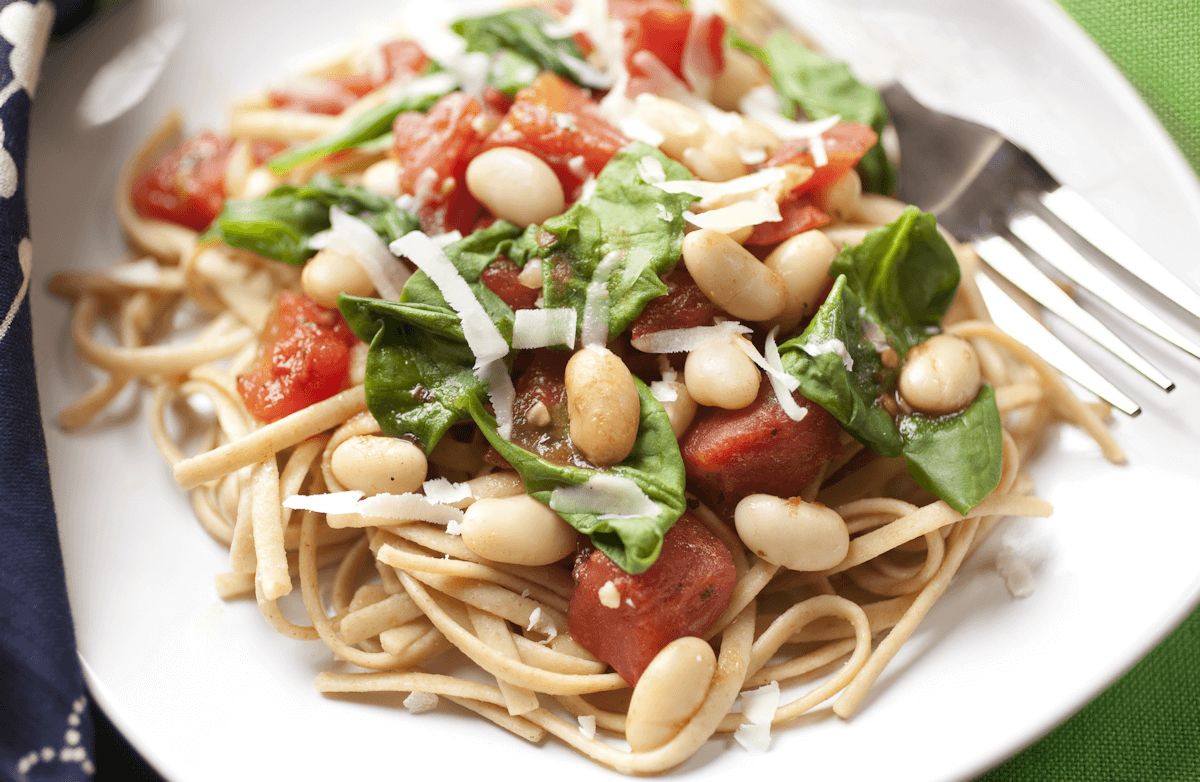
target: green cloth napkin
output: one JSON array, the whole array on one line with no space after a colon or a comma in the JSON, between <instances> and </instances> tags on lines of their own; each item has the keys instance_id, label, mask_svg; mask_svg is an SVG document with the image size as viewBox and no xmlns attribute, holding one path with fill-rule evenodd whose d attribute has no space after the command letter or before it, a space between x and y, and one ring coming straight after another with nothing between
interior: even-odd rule
<instances>
[{"instance_id":1,"label":"green cloth napkin","mask_svg":"<svg viewBox=\"0 0 1200 782\"><path fill-rule=\"evenodd\" d=\"M1063 782L1111 780L1200 781L1200 610L1128 674L1052 734L984 776L980 782L1047 780ZM1059 0L1066 9L1116 62L1163 123L1196 171L1200 172L1200 0Z\"/></svg>"}]
</instances>

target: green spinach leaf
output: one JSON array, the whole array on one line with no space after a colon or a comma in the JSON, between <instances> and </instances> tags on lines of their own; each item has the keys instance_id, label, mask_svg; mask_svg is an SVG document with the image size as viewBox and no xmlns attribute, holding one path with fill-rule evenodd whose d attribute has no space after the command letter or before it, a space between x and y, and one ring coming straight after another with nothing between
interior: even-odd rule
<instances>
[{"instance_id":1,"label":"green spinach leaf","mask_svg":"<svg viewBox=\"0 0 1200 782\"><path fill-rule=\"evenodd\" d=\"M686 509L684 464L664 409L644 384L635 379L641 404L639 431L633 451L625 461L604 471L633 481L652 502L658 512L651 515L605 519L594 513L559 513L571 526L590 537L594 544L625 571L635 574L645 571L659 556L664 535ZM520 473L530 495L549 506L554 489L584 484L601 471L574 466L553 464L499 436L494 419L477 395L470 402L471 415L492 446Z\"/></svg>"},{"instance_id":2,"label":"green spinach leaf","mask_svg":"<svg viewBox=\"0 0 1200 782\"><path fill-rule=\"evenodd\" d=\"M393 436L414 436L429 454L451 426L469 418L470 399L486 395L485 385L472 371L474 356L466 344L459 317L449 307L406 302L395 302L342 295L338 306L354 333L369 344L365 384L368 407L384 433Z\"/></svg>"},{"instance_id":3,"label":"green spinach leaf","mask_svg":"<svg viewBox=\"0 0 1200 782\"><path fill-rule=\"evenodd\" d=\"M448 79L444 85L440 79L426 90L418 90L367 110L356 117L343 129L330 135L281 152L268 161L268 169L276 174L283 174L303 164L349 149L362 147L390 132L396 116L403 112L413 111L426 112L442 97L454 89Z\"/></svg>"},{"instance_id":4,"label":"green spinach leaf","mask_svg":"<svg viewBox=\"0 0 1200 782\"><path fill-rule=\"evenodd\" d=\"M551 218L539 227L532 227L510 250L510 257L521 266L532 257L542 258L544 303L546 307L574 307L578 312L581 329L588 286L599 273L607 276L609 338L623 332L641 312L646 303L668 291L661 279L680 260L684 228L683 212L697 199L687 194L669 194L643 180L637 164L645 157L660 162L668 180L692 179L688 169L640 141L624 148L601 171L591 196L575 203L565 213Z\"/></svg>"},{"instance_id":5,"label":"green spinach leaf","mask_svg":"<svg viewBox=\"0 0 1200 782\"><path fill-rule=\"evenodd\" d=\"M786 371L800 381L799 391L806 397L824 408L854 437L880 454L894 456L900 453L902 444L894 421L878 400L894 386L894 372L885 368L875 347L866 335L872 323L844 274L837 278L828 297L803 332L780 346L781 360Z\"/></svg>"},{"instance_id":6,"label":"green spinach leaf","mask_svg":"<svg viewBox=\"0 0 1200 782\"><path fill-rule=\"evenodd\" d=\"M578 63L582 62L583 55L573 38L553 38L544 29L553 20L548 14L538 8L518 8L487 15L459 19L451 28L466 41L468 51L495 54L489 73L489 84L510 96L532 82L542 70L548 70L580 84Z\"/></svg>"},{"instance_id":7,"label":"green spinach leaf","mask_svg":"<svg viewBox=\"0 0 1200 782\"><path fill-rule=\"evenodd\" d=\"M769 37L763 47L758 47L740 38L734 38L732 43L761 61L771 75L784 114L794 119L800 111L811 120L838 115L844 120L867 125L880 134L888 124L887 110L878 91L858 81L844 63L831 60L805 47L790 33L778 31ZM896 188L896 171L878 142L860 162L858 169L866 191L893 194Z\"/></svg>"},{"instance_id":8,"label":"green spinach leaf","mask_svg":"<svg viewBox=\"0 0 1200 782\"><path fill-rule=\"evenodd\" d=\"M262 256L301 266L315 251L308 242L316 234L330 228L329 209L336 206L366 222L387 243L420 226L415 216L398 208L393 200L358 187L346 185L324 174L319 174L303 186L282 185L263 198L228 200L204 238L222 241L232 247L249 250Z\"/></svg>"},{"instance_id":9,"label":"green spinach leaf","mask_svg":"<svg viewBox=\"0 0 1200 782\"><path fill-rule=\"evenodd\" d=\"M951 416L935 418L913 413L900 419L899 429L904 441L903 451L909 472L917 483L964 515L987 497L1000 484L1002 469L1002 425L992 386L984 385L971 405L961 412Z\"/></svg>"},{"instance_id":10,"label":"green spinach leaf","mask_svg":"<svg viewBox=\"0 0 1200 782\"><path fill-rule=\"evenodd\" d=\"M939 330L941 321L953 300L960 278L960 269L953 251L938 231L935 217L910 206L894 222L870 232L860 245L845 247L831 265L831 274L846 274L852 288L887 334L892 344L901 355Z\"/></svg>"}]
</instances>

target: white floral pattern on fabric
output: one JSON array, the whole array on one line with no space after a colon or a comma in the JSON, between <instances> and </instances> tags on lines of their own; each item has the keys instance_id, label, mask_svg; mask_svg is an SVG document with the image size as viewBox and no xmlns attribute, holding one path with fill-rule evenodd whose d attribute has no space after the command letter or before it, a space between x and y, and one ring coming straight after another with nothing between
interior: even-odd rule
<instances>
[{"instance_id":1,"label":"white floral pattern on fabric","mask_svg":"<svg viewBox=\"0 0 1200 782\"><path fill-rule=\"evenodd\" d=\"M22 782L28 778L29 773L35 766L52 762L73 764L77 764L84 773L90 776L95 774L94 763L85 747L80 746L81 734L76 728L87 707L87 697L81 696L73 702L71 712L66 719L67 728L64 733L61 746L57 747L46 746L29 752L18 760L16 768L16 779Z\"/></svg>"},{"instance_id":2,"label":"white floral pattern on fabric","mask_svg":"<svg viewBox=\"0 0 1200 782\"><path fill-rule=\"evenodd\" d=\"M22 282L6 314L0 322L0 340L2 340L10 327L27 293L32 269L32 244L30 238L23 238L20 242L18 248L18 262L22 277ZM2 136L0 136L0 142L2 142Z\"/></svg>"}]
</instances>

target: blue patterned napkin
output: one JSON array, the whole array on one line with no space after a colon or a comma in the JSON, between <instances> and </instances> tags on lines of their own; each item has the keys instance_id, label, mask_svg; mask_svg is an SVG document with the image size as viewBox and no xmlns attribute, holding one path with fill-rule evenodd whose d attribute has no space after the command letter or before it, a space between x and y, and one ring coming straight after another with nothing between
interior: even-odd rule
<instances>
[{"instance_id":1,"label":"blue patterned napkin","mask_svg":"<svg viewBox=\"0 0 1200 782\"><path fill-rule=\"evenodd\" d=\"M33 251L26 208L25 171L29 116L42 56L56 16L56 7L47 0L0 2L0 780L86 780L94 773L93 734L66 594L33 369L28 296ZM61 2L65 18L77 16L85 1Z\"/></svg>"}]
</instances>

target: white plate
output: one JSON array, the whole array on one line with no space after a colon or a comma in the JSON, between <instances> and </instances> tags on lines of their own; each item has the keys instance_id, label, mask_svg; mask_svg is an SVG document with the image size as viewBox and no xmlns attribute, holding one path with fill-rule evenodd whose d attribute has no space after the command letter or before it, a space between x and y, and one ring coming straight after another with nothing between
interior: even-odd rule
<instances>
[{"instance_id":1,"label":"white plate","mask_svg":"<svg viewBox=\"0 0 1200 782\"><path fill-rule=\"evenodd\" d=\"M1025 524L1046 550L1033 597L1015 602L990 567L988 550L975 557L883 678L861 715L847 724L831 719L779 733L768 755L750 756L728 741L716 741L685 767L697 779L734 773L803 770L805 776L937 780L971 776L1030 742L1091 698L1155 644L1184 616L1200 594L1200 530L1194 504L1200 387L1194 366L1134 334L1132 340L1177 376L1181 387L1169 398L1136 379L1125 383L1147 407L1141 420L1117 422L1132 464L1112 469L1077 432L1057 437L1034 470L1040 490L1058 507L1053 520ZM51 426L47 434L69 585L87 675L100 702L130 739L163 773L175 779L390 778L427 771L525 777L531 769L573 779L610 777L555 742L534 749L492 727L449 711L415 717L393 708L323 698L312 689L312 676L330 662L323 645L286 640L266 625L251 602L221 603L211 582L226 556L201 530L151 444L142 417L131 413L116 424L67 438ZM308 4L263 1L170 2L125 4L56 47L48 57L36 105L30 170L37 283L34 298L40 388L46 420L82 389L84 380L67 343L67 307L44 294L44 282L53 270L108 264L122 251L110 201L117 167L164 111L179 104L194 127L222 125L227 101L289 71L299 54L362 31L395 12L395 0ZM997 0L993 2L854 0L868 28L900 53L906 81L925 99L1000 127L1027 145L1066 181L1077 186L1167 263L1196 283L1193 230L1200 222L1200 193L1183 160L1131 89L1079 30L1046 0ZM121 113L110 123L91 127L79 117L84 90L100 69L145 34L132 68L90 101L90 116ZM155 80L155 52L165 49L166 67Z\"/></svg>"}]
</instances>

